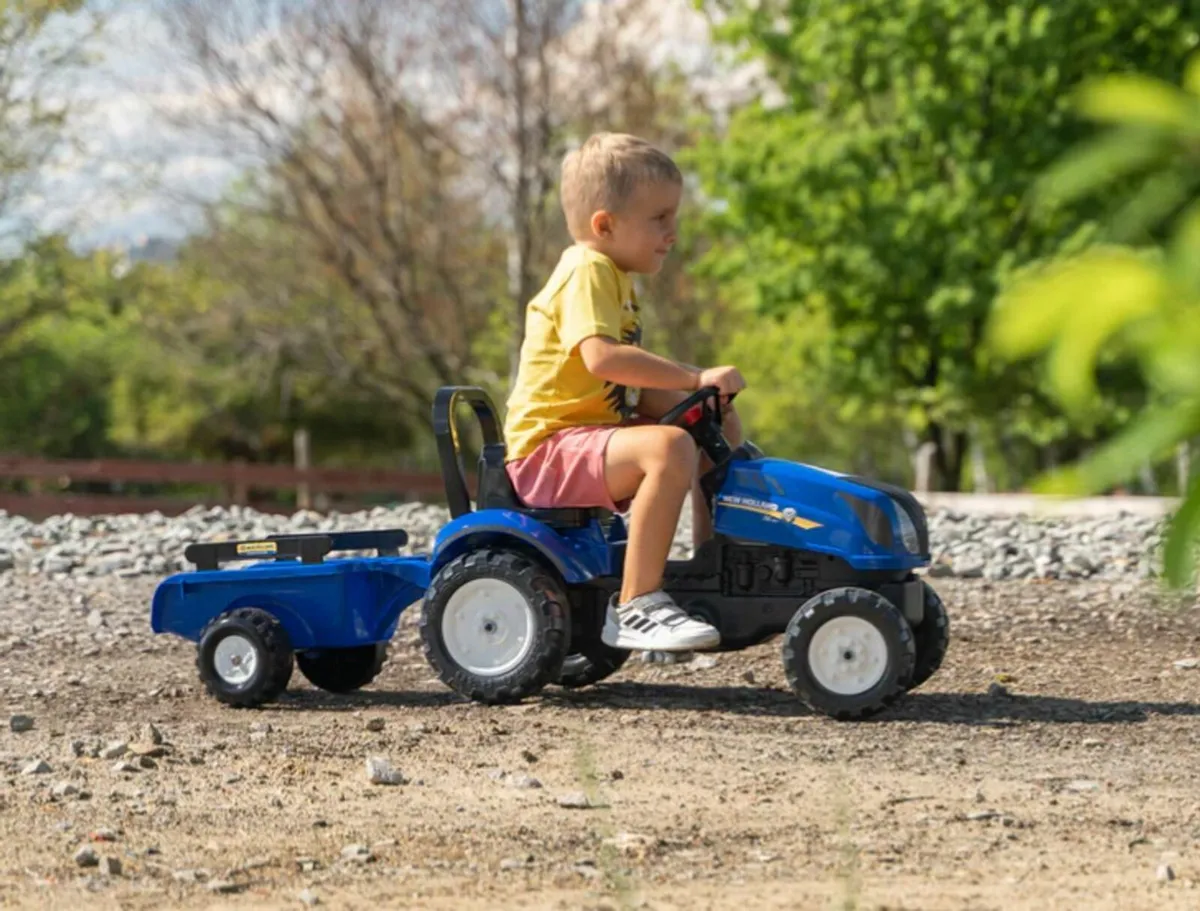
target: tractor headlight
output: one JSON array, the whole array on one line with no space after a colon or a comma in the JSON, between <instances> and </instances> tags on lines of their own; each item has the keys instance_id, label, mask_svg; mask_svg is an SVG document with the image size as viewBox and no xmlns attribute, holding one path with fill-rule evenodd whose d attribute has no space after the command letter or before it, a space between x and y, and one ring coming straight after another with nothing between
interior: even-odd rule
<instances>
[{"instance_id":1,"label":"tractor headlight","mask_svg":"<svg viewBox=\"0 0 1200 911\"><path fill-rule=\"evenodd\" d=\"M901 541L908 552L914 554L919 554L921 545L919 534L910 514L899 502L892 501L897 515Z\"/></svg>"}]
</instances>

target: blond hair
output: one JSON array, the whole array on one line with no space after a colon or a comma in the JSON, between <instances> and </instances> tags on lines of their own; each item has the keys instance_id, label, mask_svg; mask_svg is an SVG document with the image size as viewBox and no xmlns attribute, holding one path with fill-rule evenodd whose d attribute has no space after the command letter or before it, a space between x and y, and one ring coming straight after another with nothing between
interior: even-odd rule
<instances>
[{"instance_id":1,"label":"blond hair","mask_svg":"<svg viewBox=\"0 0 1200 911\"><path fill-rule=\"evenodd\" d=\"M591 216L598 210L619 211L638 188L648 183L667 182L682 183L682 173L671 158L645 140L629 134L605 132L592 135L577 149L567 154L563 161L560 193L563 209L571 236L578 239L589 234Z\"/></svg>"}]
</instances>

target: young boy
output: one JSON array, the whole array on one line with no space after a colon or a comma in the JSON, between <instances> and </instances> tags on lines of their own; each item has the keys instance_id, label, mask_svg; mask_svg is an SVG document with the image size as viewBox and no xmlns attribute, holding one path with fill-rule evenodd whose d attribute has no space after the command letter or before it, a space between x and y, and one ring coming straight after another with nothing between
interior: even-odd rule
<instances>
[{"instance_id":1,"label":"young boy","mask_svg":"<svg viewBox=\"0 0 1200 911\"><path fill-rule=\"evenodd\" d=\"M622 588L609 605L602 639L616 648L665 651L713 648L721 639L716 628L688 617L661 588L666 561L684 500L697 479L700 459L695 443L683 428L652 423L694 390L714 385L727 397L746 386L740 372L730 365L700 370L641 350L641 318L630 275L657 273L676 239L676 216L682 193L682 175L671 159L645 141L626 134L597 133L563 160L561 201L574 245L565 251L549 281L529 305L517 379L508 402L505 426L509 475L521 501L532 507L601 507L630 513ZM694 498L697 542L711 535L711 523L698 492ZM741 442L736 415L730 412L724 426L732 444Z\"/></svg>"}]
</instances>

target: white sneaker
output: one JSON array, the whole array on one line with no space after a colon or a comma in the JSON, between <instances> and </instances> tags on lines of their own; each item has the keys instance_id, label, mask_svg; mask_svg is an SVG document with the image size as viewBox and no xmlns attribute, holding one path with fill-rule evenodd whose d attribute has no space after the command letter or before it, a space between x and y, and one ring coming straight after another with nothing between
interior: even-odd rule
<instances>
[{"instance_id":1,"label":"white sneaker","mask_svg":"<svg viewBox=\"0 0 1200 911\"><path fill-rule=\"evenodd\" d=\"M720 644L720 632L709 624L691 618L681 610L666 592L657 591L636 597L626 604L617 606L616 595L610 600L601 639L606 644L619 649L653 651L684 651L713 648Z\"/></svg>"}]
</instances>

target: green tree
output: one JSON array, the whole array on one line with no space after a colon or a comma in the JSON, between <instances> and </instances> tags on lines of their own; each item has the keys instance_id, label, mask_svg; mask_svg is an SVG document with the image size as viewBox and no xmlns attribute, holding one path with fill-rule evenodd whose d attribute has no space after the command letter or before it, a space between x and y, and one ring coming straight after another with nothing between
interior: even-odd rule
<instances>
[{"instance_id":1,"label":"green tree","mask_svg":"<svg viewBox=\"0 0 1200 911\"><path fill-rule=\"evenodd\" d=\"M30 243L20 255L0 262L0 310L28 315L0 341L0 451L67 457L95 457L113 451L109 437L110 391L119 364L137 347L138 327L130 301L131 285L137 278L123 271L114 257L105 253L83 256L72 253L61 237L49 237Z\"/></svg>"},{"instance_id":2,"label":"green tree","mask_svg":"<svg viewBox=\"0 0 1200 911\"><path fill-rule=\"evenodd\" d=\"M727 131L700 148L693 160L714 207L709 228L721 241L707 260L708 274L749 287L759 311L785 313L797 308L829 322L833 347L823 379L843 402L889 403L923 439L933 443L942 487L959 485L972 424L987 424L993 436L1026 433L1041 440L1061 429L1056 411L1027 367L1002 363L981 345L989 309L999 288L1021 265L1087 244L1099 204L1034 213L1028 203L1028 191L1040 171L1081 136L1082 126L1068 114L1064 97L1087 74L1136 69L1169 77L1177 72L1182 52L1196 43L1197 4L1155 0L1067 0L1039 5L980 3L973 0L924 0L903 4L880 0L717 0L725 19L717 34L763 64L778 93L737 113ZM1094 434L1118 423L1127 402L1112 401L1083 432Z\"/></svg>"},{"instance_id":3,"label":"green tree","mask_svg":"<svg viewBox=\"0 0 1200 911\"><path fill-rule=\"evenodd\" d=\"M171 455L266 462L291 460L295 429L310 430L314 459L324 464L388 460L410 445L419 421L395 406L397 391L385 384L398 365L389 365L386 345L371 331L372 317L334 274L306 255L304 241L273 223L230 214L216 229L190 240L173 266L142 273L138 291L138 327L142 344L124 359L112 387L112 440L124 449Z\"/></svg>"},{"instance_id":4,"label":"green tree","mask_svg":"<svg viewBox=\"0 0 1200 911\"><path fill-rule=\"evenodd\" d=\"M1115 215L1106 223L1108 243L1074 256L1034 267L999 300L990 328L992 345L1004 356L1014 358L1047 352L1046 369L1054 393L1073 417L1086 420L1101 392L1104 368L1114 362L1135 364L1145 377L1153 393L1152 404L1123 431L1077 463L1045 477L1039 487L1048 492L1072 494L1102 491L1129 478L1145 463L1163 460L1178 444L1200 435L1200 54L1187 65L1182 89L1139 75L1112 76L1089 83L1074 100L1081 113L1107 128L1063 157L1043 178L1038 199L1051 209L1081 198L1102 196L1115 202ZM1200 473L1195 475L1175 516L1164 554L1168 579L1177 586L1192 579L1194 544L1200 528Z\"/></svg>"}]
</instances>

